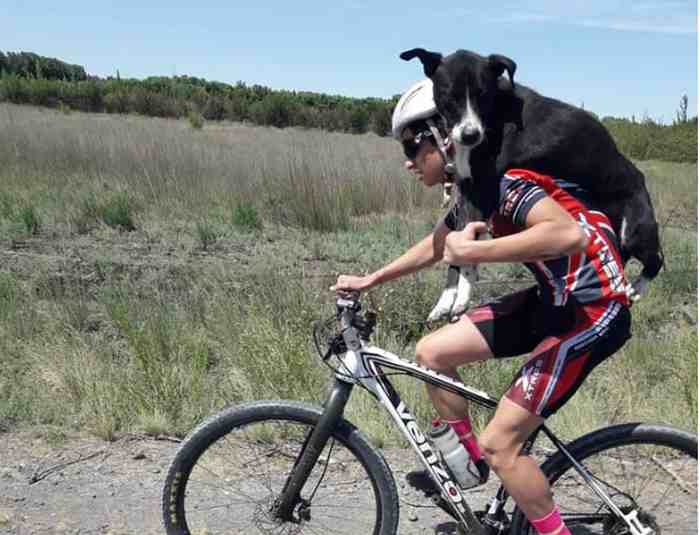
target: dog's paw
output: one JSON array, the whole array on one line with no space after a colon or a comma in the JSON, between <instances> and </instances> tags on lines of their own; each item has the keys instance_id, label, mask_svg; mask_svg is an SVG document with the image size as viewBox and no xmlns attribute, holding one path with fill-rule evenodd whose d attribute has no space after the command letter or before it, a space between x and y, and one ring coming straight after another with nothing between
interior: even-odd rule
<instances>
[{"instance_id":1,"label":"dog's paw","mask_svg":"<svg viewBox=\"0 0 700 535\"><path fill-rule=\"evenodd\" d=\"M640 300L643 295L647 292L650 279L644 276L645 275L640 275L633 284L628 284L626 290L627 295L631 302L636 302Z\"/></svg>"},{"instance_id":2,"label":"dog's paw","mask_svg":"<svg viewBox=\"0 0 700 535\"><path fill-rule=\"evenodd\" d=\"M646 294L651 279L643 275L639 275L641 276L633 283L634 292L638 295L638 300L642 296Z\"/></svg>"},{"instance_id":3,"label":"dog's paw","mask_svg":"<svg viewBox=\"0 0 700 535\"><path fill-rule=\"evenodd\" d=\"M475 274L472 269L462 268L460 272L459 280L455 299L450 312L450 318L454 320L463 314L467 309L471 299L472 287L470 279L474 278Z\"/></svg>"},{"instance_id":4,"label":"dog's paw","mask_svg":"<svg viewBox=\"0 0 700 535\"><path fill-rule=\"evenodd\" d=\"M455 301L457 297L458 289L456 288L446 288L443 292L438 302L429 315L427 321L431 322L438 321L450 318Z\"/></svg>"},{"instance_id":5,"label":"dog's paw","mask_svg":"<svg viewBox=\"0 0 700 535\"><path fill-rule=\"evenodd\" d=\"M640 300L641 296L632 285L628 285L626 292L627 296L630 301L630 302L634 303Z\"/></svg>"}]
</instances>

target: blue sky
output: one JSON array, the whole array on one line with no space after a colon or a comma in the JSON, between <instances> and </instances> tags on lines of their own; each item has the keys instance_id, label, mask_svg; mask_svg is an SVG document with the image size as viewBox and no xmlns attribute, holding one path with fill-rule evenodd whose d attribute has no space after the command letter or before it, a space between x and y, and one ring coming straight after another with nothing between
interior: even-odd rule
<instances>
[{"instance_id":1,"label":"blue sky","mask_svg":"<svg viewBox=\"0 0 700 535\"><path fill-rule=\"evenodd\" d=\"M567 0L459 1L426 2L349 0L342 3L317 1L277 2L126 0L115 2L77 0L60 2L3 0L0 4L0 51L31 51L82 65L92 74L104 76L120 72L123 77L186 74L231 83L240 80L276 88L304 90L361 97L368 96L386 97L399 93L423 75L418 61L407 63L397 58L400 51L419 46L447 54L461 47L483 54L501 53L517 62L516 80L545 94L584 107L602 116L641 117L672 121L682 94L689 95L689 114L697 115L697 3L693 1Z\"/></svg>"}]
</instances>

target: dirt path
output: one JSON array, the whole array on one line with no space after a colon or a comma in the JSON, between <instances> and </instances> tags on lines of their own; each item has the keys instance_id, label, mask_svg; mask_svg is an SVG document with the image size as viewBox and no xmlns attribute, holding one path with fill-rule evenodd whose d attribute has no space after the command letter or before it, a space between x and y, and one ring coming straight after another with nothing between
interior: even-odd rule
<instances>
[{"instance_id":1,"label":"dirt path","mask_svg":"<svg viewBox=\"0 0 700 535\"><path fill-rule=\"evenodd\" d=\"M160 497L165 473L179 444L171 440L129 435L110 443L94 438L73 438L54 446L30 433L0 434L0 534L24 535L33 534L162 534ZM396 450L385 453L398 483L401 500L401 535L455 534L455 526L448 516L403 483L405 472L414 469L412 452ZM481 506L494 493L493 482L487 487L472 492L473 504Z\"/></svg>"},{"instance_id":2,"label":"dirt path","mask_svg":"<svg viewBox=\"0 0 700 535\"><path fill-rule=\"evenodd\" d=\"M102 534L106 535L147 534L163 534L160 497L167 469L179 445L177 441L168 437L157 438L137 435L125 435L112 442L91 438L72 437L53 444L36 432L0 434L0 535L57 534ZM400 535L456 535L456 526L446 514L405 484L405 473L416 468L414 455L410 450L392 449L383 451L397 482L400 500ZM660 519L673 519L670 533L697 533L697 519L692 511L697 498L696 475L684 473L696 470L696 465L683 464L678 467L670 462L663 464L682 478L688 477L689 492L681 497L682 504L672 500L656 513ZM467 499L475 510L482 509L495 494L498 480L493 476L486 485L468 492ZM658 486L660 501L670 489L641 474L652 495ZM568 493L569 498L581 500L581 495ZM650 465L652 473L656 468Z\"/></svg>"}]
</instances>

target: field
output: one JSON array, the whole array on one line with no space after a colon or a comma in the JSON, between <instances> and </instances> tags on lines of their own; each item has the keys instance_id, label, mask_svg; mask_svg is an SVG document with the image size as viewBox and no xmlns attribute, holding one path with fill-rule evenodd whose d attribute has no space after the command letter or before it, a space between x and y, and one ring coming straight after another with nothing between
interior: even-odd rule
<instances>
[{"instance_id":1,"label":"field","mask_svg":"<svg viewBox=\"0 0 700 535\"><path fill-rule=\"evenodd\" d=\"M328 290L338 273L357 273L377 268L426 234L440 215L438 191L427 191L403 169L399 147L389 139L309 130L264 128L232 123L207 124L196 130L186 121L58 112L0 103L0 409L0 431L31 427L57 439L72 431L84 430L108 440L125 431L183 434L204 416L228 403L265 398L323 399L329 374L316 355L311 340L312 323L333 313L333 296ZM697 164L637 162L646 175L660 224L667 265L642 301L633 308L634 336L622 351L596 370L579 393L551 422L566 437L609 423L633 420L664 421L688 429L697 429ZM442 286L443 269L439 267L371 291L366 299L380 314L375 343L410 358L417 339L430 328L423 322ZM368 396L358 392L346 414L379 444L391 444L397 439ZM523 359L463 368L465 381L497 395L504 390ZM476 301L532 283L522 268L503 266L484 269ZM423 419L431 415L423 389L400 379L402 395Z\"/></svg>"}]
</instances>

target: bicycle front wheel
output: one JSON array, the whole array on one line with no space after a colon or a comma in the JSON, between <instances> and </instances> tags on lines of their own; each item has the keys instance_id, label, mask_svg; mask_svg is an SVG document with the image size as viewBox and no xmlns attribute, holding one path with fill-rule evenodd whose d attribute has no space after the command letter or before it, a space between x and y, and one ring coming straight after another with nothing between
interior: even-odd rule
<instances>
[{"instance_id":1,"label":"bicycle front wheel","mask_svg":"<svg viewBox=\"0 0 700 535\"><path fill-rule=\"evenodd\" d=\"M625 515L637 510L638 520L655 535L665 534L682 535L698 533L697 514L698 509L697 436L665 426L637 424L623 424L593 432L573 442L566 449L589 471L595 481ZM593 491L566 456L559 452L541 466L551 483L555 502L559 505L562 518L573 535L627 535L631 533L627 523L614 515L601 498ZM513 534L537 534L519 509L513 519Z\"/></svg>"},{"instance_id":2,"label":"bicycle front wheel","mask_svg":"<svg viewBox=\"0 0 700 535\"><path fill-rule=\"evenodd\" d=\"M201 424L182 444L168 472L163 493L163 519L169 535L233 533L260 534L353 534L395 535L398 521L398 497L394 480L385 461L358 430L345 420L341 420L329 439L303 489L292 519L285 522L275 515L277 500L307 438L322 414L320 409L302 403L282 401L249 403L225 410Z\"/></svg>"}]
</instances>

